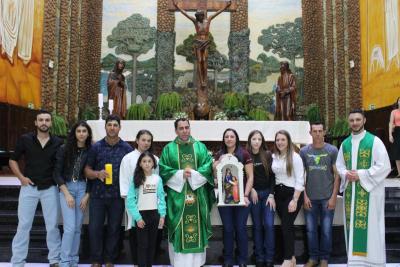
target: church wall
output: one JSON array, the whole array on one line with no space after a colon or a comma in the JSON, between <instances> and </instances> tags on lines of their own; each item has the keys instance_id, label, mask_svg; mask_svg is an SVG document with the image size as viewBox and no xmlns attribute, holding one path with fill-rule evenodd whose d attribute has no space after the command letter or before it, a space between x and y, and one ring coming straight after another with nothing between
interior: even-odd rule
<instances>
[{"instance_id":1,"label":"church wall","mask_svg":"<svg viewBox=\"0 0 400 267\"><path fill-rule=\"evenodd\" d=\"M303 0L302 3L304 24L303 29L305 79L304 83L305 97L305 104L317 103L319 105L323 118L328 125L333 125L336 119L346 116L351 108L361 107L362 100L361 96L360 45L360 37L359 6L357 1L339 0L331 0L313 1ZM350 60L354 61L354 67L350 67Z\"/></svg>"},{"instance_id":2,"label":"church wall","mask_svg":"<svg viewBox=\"0 0 400 267\"><path fill-rule=\"evenodd\" d=\"M57 61L58 61L56 56L58 43L56 40L56 32L58 19L57 18L57 0L45 0L44 23L43 40L46 40L45 44L44 44L42 49L43 53L42 76L42 107L49 110L55 107L56 101L55 97L57 92L54 82L56 78L58 66ZM53 68L49 66L50 64L50 59L53 64Z\"/></svg>"},{"instance_id":3,"label":"church wall","mask_svg":"<svg viewBox=\"0 0 400 267\"><path fill-rule=\"evenodd\" d=\"M169 11L168 6L169 0L159 0L157 3L157 34L156 49L157 79L157 95L166 91L172 91L174 87L174 68L175 60L174 55L176 34L175 31L175 13Z\"/></svg>"},{"instance_id":4,"label":"church wall","mask_svg":"<svg viewBox=\"0 0 400 267\"><path fill-rule=\"evenodd\" d=\"M361 27L361 46L362 64L363 108L367 110L384 107L393 104L400 95L400 53L399 49L400 33L400 20L399 22L400 6L399 1L395 0L376 0L372 1L360 1Z\"/></svg>"},{"instance_id":5,"label":"church wall","mask_svg":"<svg viewBox=\"0 0 400 267\"><path fill-rule=\"evenodd\" d=\"M68 121L72 121L76 118L79 111L87 104L96 105L97 95L94 88L98 88L100 67L100 44L102 13L102 0L83 1L77 0L46 0L45 8L43 40L45 40L43 47L42 84L42 106L47 109L56 111L57 113L66 117ZM51 61L53 66L48 66Z\"/></svg>"}]
</instances>

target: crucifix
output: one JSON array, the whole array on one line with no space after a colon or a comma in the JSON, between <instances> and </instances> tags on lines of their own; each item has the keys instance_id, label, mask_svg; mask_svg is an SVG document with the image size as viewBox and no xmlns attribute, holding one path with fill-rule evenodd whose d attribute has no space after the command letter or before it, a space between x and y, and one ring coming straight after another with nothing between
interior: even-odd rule
<instances>
[{"instance_id":1,"label":"crucifix","mask_svg":"<svg viewBox=\"0 0 400 267\"><path fill-rule=\"evenodd\" d=\"M193 45L193 52L196 56L197 72L192 75L197 75L197 95L198 101L194 109L194 114L196 119L204 119L208 118L209 112L207 89L207 74L208 46L210 45L209 32L210 25L212 20L221 13L231 7L230 11L234 10L232 6L232 1L228 1L192 0L193 1L188 0L180 2L176 0L172 0L173 11L179 11L186 17L193 22L196 32L195 39ZM196 12L194 17L189 15L186 11L192 11L195 10ZM207 11L217 11L212 15L207 17Z\"/></svg>"}]
</instances>

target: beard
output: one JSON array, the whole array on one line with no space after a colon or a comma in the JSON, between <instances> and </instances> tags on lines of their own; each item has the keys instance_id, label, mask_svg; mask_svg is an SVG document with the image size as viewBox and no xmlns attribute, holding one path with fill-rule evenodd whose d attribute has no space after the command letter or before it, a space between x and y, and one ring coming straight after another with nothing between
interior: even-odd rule
<instances>
[{"instance_id":1,"label":"beard","mask_svg":"<svg viewBox=\"0 0 400 267\"><path fill-rule=\"evenodd\" d=\"M364 129L364 124L363 124L357 128L353 127L351 129L353 133L357 134L363 131Z\"/></svg>"},{"instance_id":2,"label":"beard","mask_svg":"<svg viewBox=\"0 0 400 267\"><path fill-rule=\"evenodd\" d=\"M44 125L43 126L37 127L37 130L43 133L47 133L49 131L49 127Z\"/></svg>"}]
</instances>

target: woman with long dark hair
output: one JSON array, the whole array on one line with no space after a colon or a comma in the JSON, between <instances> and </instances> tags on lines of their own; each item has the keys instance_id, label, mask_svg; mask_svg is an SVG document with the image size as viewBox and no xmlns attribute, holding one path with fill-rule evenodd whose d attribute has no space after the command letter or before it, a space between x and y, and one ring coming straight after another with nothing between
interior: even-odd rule
<instances>
[{"instance_id":1,"label":"woman with long dark hair","mask_svg":"<svg viewBox=\"0 0 400 267\"><path fill-rule=\"evenodd\" d=\"M87 206L89 198L89 194L87 188L87 182L83 171L87 161L88 150L92 143L92 131L89 125L84 121L80 121L74 125L68 135L66 144L60 147L57 153L54 174L53 178L58 185L60 190L60 201L63 220L63 227L64 231L62 239L61 250L61 258L60 267L77 266L79 261L79 251L81 228L84 216L84 212Z\"/></svg>"},{"instance_id":2,"label":"woman with long dark hair","mask_svg":"<svg viewBox=\"0 0 400 267\"><path fill-rule=\"evenodd\" d=\"M222 158L228 154L235 156L244 166L244 173L243 182L245 186L244 193L245 206L227 206L218 208L223 226L224 261L224 266L228 267L234 265L234 258L233 254L234 248L234 237L236 234L236 239L239 252L238 259L239 267L246 266L247 262L248 244L248 239L246 225L250 207L249 197L253 184L253 169L252 160L247 150L241 147L239 137L235 129L227 128L223 134L222 147L215 157L215 161L213 165L214 170L216 173L216 167Z\"/></svg>"},{"instance_id":3,"label":"woman with long dark hair","mask_svg":"<svg viewBox=\"0 0 400 267\"><path fill-rule=\"evenodd\" d=\"M275 246L274 219L276 206L274 197L275 181L275 176L271 169L272 161L272 154L268 149L263 134L258 130L254 130L248 135L247 149L251 156L253 163L254 181L253 188L251 191L251 199L252 203L251 208L251 213L253 225L253 238L255 247L256 267L272 267L274 262Z\"/></svg>"},{"instance_id":4,"label":"woman with long dark hair","mask_svg":"<svg viewBox=\"0 0 400 267\"><path fill-rule=\"evenodd\" d=\"M294 222L303 202L304 180L304 169L302 160L299 154L295 152L293 143L292 143L290 134L284 130L279 130L275 136L275 150L272 156L273 158L272 169L276 176L275 197L277 212L281 220L281 227L283 238L283 249L284 261L282 265L284 267L292 267L296 266L296 261L294 249L295 236L294 229Z\"/></svg>"},{"instance_id":5,"label":"woman with long dark hair","mask_svg":"<svg viewBox=\"0 0 400 267\"><path fill-rule=\"evenodd\" d=\"M391 113L390 117L389 128L389 141L393 144L392 151L392 159L395 160L398 174L396 178L400 178L400 96L395 103L395 107Z\"/></svg>"}]
</instances>

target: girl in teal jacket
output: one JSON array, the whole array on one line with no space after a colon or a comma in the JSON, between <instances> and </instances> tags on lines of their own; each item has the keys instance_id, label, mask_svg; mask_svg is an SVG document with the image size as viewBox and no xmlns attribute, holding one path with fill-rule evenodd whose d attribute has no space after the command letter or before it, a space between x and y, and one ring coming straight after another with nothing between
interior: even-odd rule
<instances>
[{"instance_id":1,"label":"girl in teal jacket","mask_svg":"<svg viewBox=\"0 0 400 267\"><path fill-rule=\"evenodd\" d=\"M157 167L157 164L154 155L147 151L140 155L133 177L134 182L130 188L127 197L127 210L131 215L135 223L134 226L137 226L137 244L138 266L152 266L156 247L157 229L164 226L166 212L165 193L164 193L162 180L157 174L153 174L153 169Z\"/></svg>"}]
</instances>

